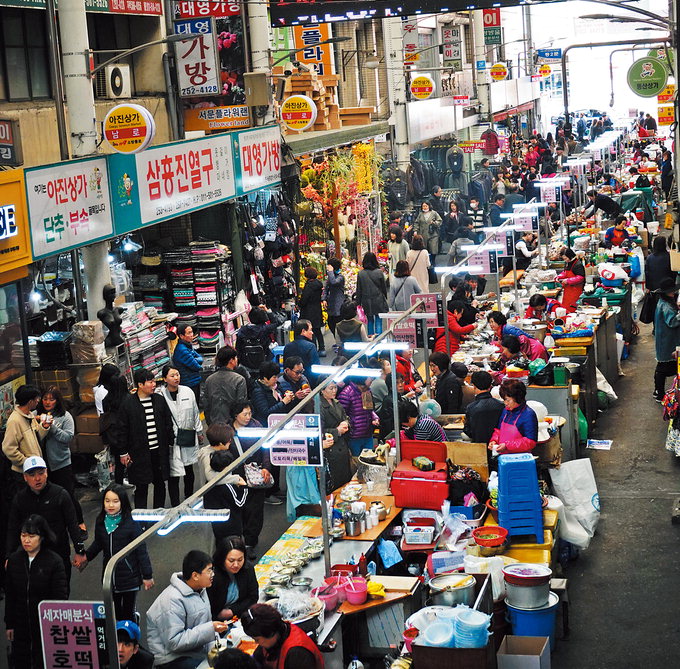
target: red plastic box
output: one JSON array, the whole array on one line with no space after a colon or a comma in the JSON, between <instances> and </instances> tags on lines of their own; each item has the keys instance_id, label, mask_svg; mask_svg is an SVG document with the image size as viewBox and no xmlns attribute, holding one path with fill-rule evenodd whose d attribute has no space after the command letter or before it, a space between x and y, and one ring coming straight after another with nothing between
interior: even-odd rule
<instances>
[{"instance_id":1,"label":"red plastic box","mask_svg":"<svg viewBox=\"0 0 680 669\"><path fill-rule=\"evenodd\" d=\"M391 485L391 491L395 498L395 505L402 508L413 508L439 510L444 500L448 499L449 489L447 480L446 451L446 446L443 442L413 441L406 440L401 442L401 450L402 460L393 473ZM411 464L411 460L418 456L425 456L436 462L434 471L425 472L418 470Z\"/></svg>"}]
</instances>

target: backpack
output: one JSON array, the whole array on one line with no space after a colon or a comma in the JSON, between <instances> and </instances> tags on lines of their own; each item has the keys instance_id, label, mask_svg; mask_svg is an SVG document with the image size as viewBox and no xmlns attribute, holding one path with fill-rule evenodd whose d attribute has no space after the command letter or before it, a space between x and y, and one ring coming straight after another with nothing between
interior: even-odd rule
<instances>
[{"instance_id":1,"label":"backpack","mask_svg":"<svg viewBox=\"0 0 680 669\"><path fill-rule=\"evenodd\" d=\"M237 349L239 362L249 369L258 370L260 366L265 360L265 352L259 334L250 331L248 332L239 332L237 339Z\"/></svg>"}]
</instances>

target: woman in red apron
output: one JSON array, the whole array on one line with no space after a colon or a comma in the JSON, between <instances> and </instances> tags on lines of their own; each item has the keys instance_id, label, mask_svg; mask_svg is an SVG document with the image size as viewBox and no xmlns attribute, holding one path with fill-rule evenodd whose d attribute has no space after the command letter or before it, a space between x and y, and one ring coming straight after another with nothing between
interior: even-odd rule
<instances>
[{"instance_id":1,"label":"woman in red apron","mask_svg":"<svg viewBox=\"0 0 680 669\"><path fill-rule=\"evenodd\" d=\"M503 454L531 452L537 444L538 432L538 419L533 409L526 404L526 385L516 379L505 379L500 387L500 395L505 405L497 427L492 434L488 448L498 455Z\"/></svg>"},{"instance_id":2,"label":"woman in red apron","mask_svg":"<svg viewBox=\"0 0 680 669\"><path fill-rule=\"evenodd\" d=\"M324 669L324 659L319 649L306 633L294 624L285 622L277 609L267 604L254 604L243 615L241 620L245 633L256 641L258 645L253 657L262 667L269 669Z\"/></svg>"},{"instance_id":3,"label":"woman in red apron","mask_svg":"<svg viewBox=\"0 0 680 669\"><path fill-rule=\"evenodd\" d=\"M585 270L582 264L572 249L567 248L562 251L561 257L566 261L566 266L564 271L558 275L557 280L563 285L562 302L562 306L566 309L568 313L573 313L576 309L577 303L585 284Z\"/></svg>"}]
</instances>

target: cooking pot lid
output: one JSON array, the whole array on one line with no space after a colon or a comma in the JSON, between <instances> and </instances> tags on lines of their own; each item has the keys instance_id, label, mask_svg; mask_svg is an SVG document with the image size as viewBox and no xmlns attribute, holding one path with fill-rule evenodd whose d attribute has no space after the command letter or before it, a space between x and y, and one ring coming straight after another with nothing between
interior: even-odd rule
<instances>
[{"instance_id":1,"label":"cooking pot lid","mask_svg":"<svg viewBox=\"0 0 680 669\"><path fill-rule=\"evenodd\" d=\"M549 578L552 576L552 570L544 565L528 563L514 563L503 568L504 574L512 576L516 578L536 579Z\"/></svg>"}]
</instances>

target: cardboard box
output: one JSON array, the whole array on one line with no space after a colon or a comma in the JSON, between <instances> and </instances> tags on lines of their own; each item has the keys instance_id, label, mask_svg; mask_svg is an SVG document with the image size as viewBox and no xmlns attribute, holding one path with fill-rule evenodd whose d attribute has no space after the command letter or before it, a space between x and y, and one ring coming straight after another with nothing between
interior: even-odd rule
<instances>
[{"instance_id":1,"label":"cardboard box","mask_svg":"<svg viewBox=\"0 0 680 669\"><path fill-rule=\"evenodd\" d=\"M447 456L454 464L471 468L478 472L484 482L488 481L489 476L489 472L487 456L487 445L482 443L460 442L457 441L453 442L445 442L447 450Z\"/></svg>"},{"instance_id":2,"label":"cardboard box","mask_svg":"<svg viewBox=\"0 0 680 669\"><path fill-rule=\"evenodd\" d=\"M99 417L95 408L91 408L84 411L76 416L75 420L77 433L86 433L99 434L100 425L99 424Z\"/></svg>"},{"instance_id":3,"label":"cardboard box","mask_svg":"<svg viewBox=\"0 0 680 669\"><path fill-rule=\"evenodd\" d=\"M101 452L105 447L100 435L98 433L94 434L90 433L78 433L71 452L76 453L84 453L95 454Z\"/></svg>"},{"instance_id":4,"label":"cardboard box","mask_svg":"<svg viewBox=\"0 0 680 669\"><path fill-rule=\"evenodd\" d=\"M550 669L551 665L549 637L531 637L506 635L497 651L497 669Z\"/></svg>"},{"instance_id":5,"label":"cardboard box","mask_svg":"<svg viewBox=\"0 0 680 669\"><path fill-rule=\"evenodd\" d=\"M432 647L419 645L417 641L412 645L413 669L428 669L434 667L438 669L487 669L494 666L494 650L491 642L484 648L477 649Z\"/></svg>"}]
</instances>

